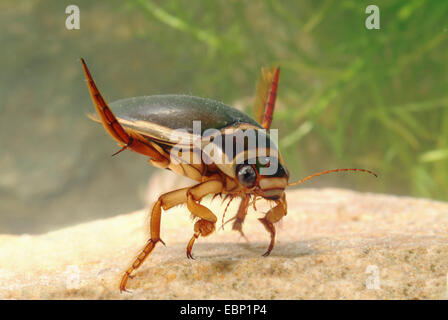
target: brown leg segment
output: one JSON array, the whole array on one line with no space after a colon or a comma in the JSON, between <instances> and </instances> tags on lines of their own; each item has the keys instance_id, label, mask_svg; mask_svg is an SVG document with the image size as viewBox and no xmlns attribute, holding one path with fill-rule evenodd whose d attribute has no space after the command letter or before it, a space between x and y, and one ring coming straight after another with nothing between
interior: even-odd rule
<instances>
[{"instance_id":1,"label":"brown leg segment","mask_svg":"<svg viewBox=\"0 0 448 320\"><path fill-rule=\"evenodd\" d=\"M187 202L187 192L190 188L185 188L170 192L160 196L159 198L152 208L150 225L151 233L151 238L149 239L147 244L141 252L137 257L131 266L127 269L122 277L120 285L120 291L126 291L126 286L128 278L132 278L131 273L138 268L151 253L155 247L155 246L159 242L165 243L160 239L160 227L162 208L166 210L177 205Z\"/></svg>"},{"instance_id":2,"label":"brown leg segment","mask_svg":"<svg viewBox=\"0 0 448 320\"><path fill-rule=\"evenodd\" d=\"M82 64L87 82L87 84L89 91L100 121L106 130L123 148L118 153L126 149L130 149L135 152L146 155L157 162L166 163L169 161L165 158L146 141L145 138L138 133L129 129L125 130L119 122L106 102L99 91L90 73L84 60L81 59Z\"/></svg>"},{"instance_id":3,"label":"brown leg segment","mask_svg":"<svg viewBox=\"0 0 448 320\"><path fill-rule=\"evenodd\" d=\"M190 240L187 246L186 253L188 259L196 260L195 259L191 253L195 240L199 237L200 233L196 231Z\"/></svg>"},{"instance_id":4,"label":"brown leg segment","mask_svg":"<svg viewBox=\"0 0 448 320\"><path fill-rule=\"evenodd\" d=\"M160 228L162 208L167 210L177 205L187 202L187 205L192 214L200 218L195 225L195 234L189 244L189 254L187 248L187 256L191 257L191 251L194 241L199 235L206 236L212 233L215 228L216 216L207 208L196 202L201 200L205 195L212 193L218 193L222 191L222 182L215 180L204 182L192 187L188 187L167 193L159 197L152 210L151 215L150 227L151 231L151 237L146 246L137 257L133 263L123 275L120 285L120 291L126 291L126 286L128 278L132 278L131 273L138 268L151 253L158 242L163 242L160 237Z\"/></svg>"},{"instance_id":5,"label":"brown leg segment","mask_svg":"<svg viewBox=\"0 0 448 320\"><path fill-rule=\"evenodd\" d=\"M218 180L209 180L190 188L187 192L187 206L192 214L200 219L195 223L194 230L194 234L189 242L187 246L186 254L189 259L194 259L191 253L195 240L200 236L207 236L214 232L217 218L210 209L200 204L199 201L205 196L209 194L214 194L222 192L223 186L222 182Z\"/></svg>"},{"instance_id":6,"label":"brown leg segment","mask_svg":"<svg viewBox=\"0 0 448 320\"><path fill-rule=\"evenodd\" d=\"M191 253L195 240L201 235L205 237L209 235L214 232L215 228L215 224L206 220L202 219L200 219L195 223L194 228L195 233L194 234L190 240L187 246L187 250L186 252L187 258L195 260Z\"/></svg>"},{"instance_id":7,"label":"brown leg segment","mask_svg":"<svg viewBox=\"0 0 448 320\"><path fill-rule=\"evenodd\" d=\"M246 195L241 201L238 211L235 217L235 220L233 224L232 229L240 232L241 236L247 240L247 239L242 229L242 226L246 217L249 205L250 196Z\"/></svg>"},{"instance_id":8,"label":"brown leg segment","mask_svg":"<svg viewBox=\"0 0 448 320\"><path fill-rule=\"evenodd\" d=\"M270 234L271 238L269 246L267 250L263 255L263 256L268 257L270 253L274 247L275 241L275 237L276 233L275 226L270 222L266 218L260 218L259 221L263 224L265 228Z\"/></svg>"},{"instance_id":9,"label":"brown leg segment","mask_svg":"<svg viewBox=\"0 0 448 320\"><path fill-rule=\"evenodd\" d=\"M262 256L268 256L274 247L275 243L275 238L276 232L274 224L283 218L287 213L287 207L286 202L285 195L284 193L280 200L275 201L277 205L271 209L266 213L265 217L258 219L264 226L266 230L270 233L271 239L269 246L267 250Z\"/></svg>"}]
</instances>

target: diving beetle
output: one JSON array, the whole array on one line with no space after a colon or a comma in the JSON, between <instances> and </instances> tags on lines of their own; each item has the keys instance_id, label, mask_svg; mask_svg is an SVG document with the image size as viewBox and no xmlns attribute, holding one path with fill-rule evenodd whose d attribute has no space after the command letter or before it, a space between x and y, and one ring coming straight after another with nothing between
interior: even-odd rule
<instances>
[{"instance_id":1,"label":"diving beetle","mask_svg":"<svg viewBox=\"0 0 448 320\"><path fill-rule=\"evenodd\" d=\"M164 243L160 236L160 229L162 209L167 210L175 206L186 203L189 211L196 220L193 235L186 248L186 257L193 259L191 252L196 239L207 236L214 232L217 218L211 210L200 203L206 195L220 195L231 200L237 198L241 200L233 221L232 229L238 231L244 236L242 228L249 206L262 198L274 202L274 206L259 220L270 234L270 242L264 256L268 256L274 247L276 231L274 224L282 219L287 213L285 190L287 186L297 185L311 178L332 172L345 171L361 171L377 176L370 170L353 168L328 170L311 175L294 183L288 183L289 175L275 142L265 130L270 130L277 93L280 68L263 68L257 84L254 108L255 119L242 112L223 103L209 99L184 95L163 95L136 97L120 100L108 105L99 91L84 61L81 57L82 64L88 88L98 115L91 115L92 119L101 123L108 133L117 141L121 148L116 154L127 149L149 157L148 162L156 167L167 169L196 181L195 185L166 193L159 196L152 208L150 218L150 239L130 267L124 272L119 287L121 291L126 291L127 278L133 278L132 274L152 252L158 242ZM251 130L259 133L254 144L248 143L246 139L240 149L235 152L235 134ZM214 151L226 155L231 151L227 161L214 161L214 157L203 151L212 144ZM203 135L207 129L213 129L224 136L231 137L226 143L215 144L216 135ZM191 143L194 138L194 121L200 121L202 134L199 145ZM184 149L173 151L179 143L179 131L181 137L190 142L183 145ZM270 166L275 162L275 170L267 174L262 171ZM199 154L199 161L184 161L186 153L188 160Z\"/></svg>"}]
</instances>

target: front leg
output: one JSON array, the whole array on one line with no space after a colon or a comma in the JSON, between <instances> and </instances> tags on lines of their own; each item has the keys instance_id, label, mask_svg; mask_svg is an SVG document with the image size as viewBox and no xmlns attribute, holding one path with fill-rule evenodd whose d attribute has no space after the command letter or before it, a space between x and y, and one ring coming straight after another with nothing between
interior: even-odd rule
<instances>
[{"instance_id":1,"label":"front leg","mask_svg":"<svg viewBox=\"0 0 448 320\"><path fill-rule=\"evenodd\" d=\"M207 236L211 234L215 229L217 218L210 209L200 204L199 203L202 198L209 194L215 194L223 192L223 185L221 181L217 180L209 180L190 188L187 192L187 206L193 216L200 218L194 225L194 234L188 244L186 253L188 258L193 259L191 252L195 241L200 235Z\"/></svg>"},{"instance_id":2,"label":"front leg","mask_svg":"<svg viewBox=\"0 0 448 320\"><path fill-rule=\"evenodd\" d=\"M269 232L271 236L271 240L269 246L267 250L262 256L268 256L274 247L275 241L276 230L274 224L283 218L287 213L287 207L285 195L284 193L281 199L275 201L276 206L272 208L266 213L265 217L258 219L264 225L265 229Z\"/></svg>"}]
</instances>

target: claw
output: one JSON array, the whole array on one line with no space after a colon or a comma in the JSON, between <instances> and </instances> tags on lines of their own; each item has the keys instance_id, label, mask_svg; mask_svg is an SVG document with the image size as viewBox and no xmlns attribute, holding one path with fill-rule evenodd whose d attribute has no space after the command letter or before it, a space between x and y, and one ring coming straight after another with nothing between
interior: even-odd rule
<instances>
[{"instance_id":1,"label":"claw","mask_svg":"<svg viewBox=\"0 0 448 320\"><path fill-rule=\"evenodd\" d=\"M120 293L124 292L131 293L133 292L128 290L127 291L126 286L128 278L133 278L135 277L127 272L123 275L120 285Z\"/></svg>"},{"instance_id":2,"label":"claw","mask_svg":"<svg viewBox=\"0 0 448 320\"><path fill-rule=\"evenodd\" d=\"M139 267L143 262L151 253L154 249L157 242L161 242L164 244L162 240L160 239L155 240L149 239L145 247L137 257L133 263L132 266L128 268L122 277L122 279L120 285L120 292L127 291L126 288L128 278L132 279L135 277L131 273Z\"/></svg>"},{"instance_id":3,"label":"claw","mask_svg":"<svg viewBox=\"0 0 448 320\"><path fill-rule=\"evenodd\" d=\"M127 293L132 294L133 291L131 290L129 290L125 288L121 289L123 288L120 288L120 293L124 293L123 292Z\"/></svg>"},{"instance_id":4,"label":"claw","mask_svg":"<svg viewBox=\"0 0 448 320\"><path fill-rule=\"evenodd\" d=\"M267 250L263 255L265 257L269 256L269 255L274 247L275 241L275 228L273 224L264 218L259 218L261 219L258 219L264 226L266 230L270 233L271 239L269 246Z\"/></svg>"},{"instance_id":5,"label":"claw","mask_svg":"<svg viewBox=\"0 0 448 320\"><path fill-rule=\"evenodd\" d=\"M262 256L264 257L268 257L270 254L272 250L273 249L268 249Z\"/></svg>"},{"instance_id":6,"label":"claw","mask_svg":"<svg viewBox=\"0 0 448 320\"><path fill-rule=\"evenodd\" d=\"M187 254L187 258L193 260L197 260L192 256L191 252L188 252L187 250L186 256Z\"/></svg>"},{"instance_id":7,"label":"claw","mask_svg":"<svg viewBox=\"0 0 448 320\"><path fill-rule=\"evenodd\" d=\"M187 246L187 249L186 254L188 259L196 260L195 259L190 252L192 252L192 248L196 239L199 237L199 233L197 231L192 237L189 242Z\"/></svg>"}]
</instances>

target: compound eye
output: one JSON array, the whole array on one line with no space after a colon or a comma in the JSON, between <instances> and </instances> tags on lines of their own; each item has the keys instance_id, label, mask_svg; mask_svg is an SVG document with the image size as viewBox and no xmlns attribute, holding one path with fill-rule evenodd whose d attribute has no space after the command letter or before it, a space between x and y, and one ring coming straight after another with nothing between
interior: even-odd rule
<instances>
[{"instance_id":1,"label":"compound eye","mask_svg":"<svg viewBox=\"0 0 448 320\"><path fill-rule=\"evenodd\" d=\"M250 165L242 165L238 170L237 174L239 182L243 185L248 188L253 187L256 181L257 176L254 168Z\"/></svg>"}]
</instances>

